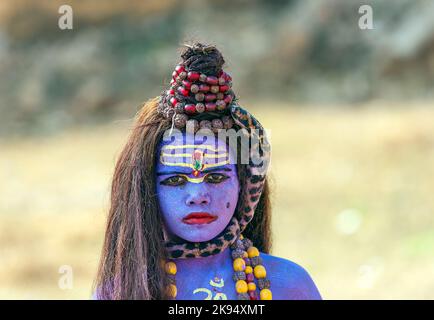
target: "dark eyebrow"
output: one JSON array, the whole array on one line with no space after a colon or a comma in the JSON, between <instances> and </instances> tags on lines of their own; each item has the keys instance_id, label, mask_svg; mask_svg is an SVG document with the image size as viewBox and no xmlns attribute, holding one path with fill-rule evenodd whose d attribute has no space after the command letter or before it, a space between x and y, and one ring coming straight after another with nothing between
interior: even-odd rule
<instances>
[{"instance_id":1,"label":"dark eyebrow","mask_svg":"<svg viewBox=\"0 0 434 320\"><path fill-rule=\"evenodd\" d=\"M165 175L176 174L181 174L188 175L188 173L186 172L169 171L168 171L165 171L161 172L157 172L157 176Z\"/></svg>"},{"instance_id":2,"label":"dark eyebrow","mask_svg":"<svg viewBox=\"0 0 434 320\"><path fill-rule=\"evenodd\" d=\"M202 173L206 173L220 171L232 171L232 169L225 167L219 167L221 168L215 167L217 168L212 168L201 171ZM186 175L191 174L186 172L172 171L163 171L161 172L157 172L157 176L175 174L181 174Z\"/></svg>"},{"instance_id":3,"label":"dark eyebrow","mask_svg":"<svg viewBox=\"0 0 434 320\"><path fill-rule=\"evenodd\" d=\"M201 171L202 173L206 173L220 171L232 171L232 169L225 167L215 167L217 168L212 168Z\"/></svg>"}]
</instances>

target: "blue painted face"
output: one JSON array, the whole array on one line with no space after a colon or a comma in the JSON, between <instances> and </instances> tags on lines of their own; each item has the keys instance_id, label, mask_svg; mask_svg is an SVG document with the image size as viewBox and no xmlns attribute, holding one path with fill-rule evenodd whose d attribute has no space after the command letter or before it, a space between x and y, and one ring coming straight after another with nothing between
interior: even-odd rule
<instances>
[{"instance_id":1,"label":"blue painted face","mask_svg":"<svg viewBox=\"0 0 434 320\"><path fill-rule=\"evenodd\" d=\"M214 238L225 229L233 215L237 204L239 193L239 184L233 152L228 146L216 137L203 141L203 138L194 137L192 133L181 133L179 139L172 142L161 141L158 150L158 159L156 169L156 188L159 203L166 229L171 237L175 236L191 242L199 242L208 241Z\"/></svg>"}]
</instances>

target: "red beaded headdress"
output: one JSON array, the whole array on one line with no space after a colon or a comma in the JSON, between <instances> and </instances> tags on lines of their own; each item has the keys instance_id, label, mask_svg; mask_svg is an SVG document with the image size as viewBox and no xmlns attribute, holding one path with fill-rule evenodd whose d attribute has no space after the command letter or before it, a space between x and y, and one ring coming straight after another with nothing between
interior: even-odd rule
<instances>
[{"instance_id":1,"label":"red beaded headdress","mask_svg":"<svg viewBox=\"0 0 434 320\"><path fill-rule=\"evenodd\" d=\"M185 45L186 49L181 56L183 60L176 67L172 75L172 79L170 83L170 88L161 95L158 112L166 118L172 120L175 126L179 129L184 128L189 120L196 131L201 128L209 128L215 132L219 129L230 129L233 125L233 120L230 114L230 106L235 97L232 87L232 80L231 76L222 70L224 59L218 50L213 46L206 46L198 43L193 45Z\"/></svg>"}]
</instances>

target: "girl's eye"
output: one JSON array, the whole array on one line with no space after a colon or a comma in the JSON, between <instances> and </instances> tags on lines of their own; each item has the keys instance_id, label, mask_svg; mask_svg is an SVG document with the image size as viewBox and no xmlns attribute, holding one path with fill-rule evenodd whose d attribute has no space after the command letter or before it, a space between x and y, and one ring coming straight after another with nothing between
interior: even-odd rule
<instances>
[{"instance_id":1,"label":"girl's eye","mask_svg":"<svg viewBox=\"0 0 434 320\"><path fill-rule=\"evenodd\" d=\"M213 183L215 184L220 183L224 181L229 178L229 177L223 174L219 173L211 173L207 175L206 175L204 179L205 181L209 183Z\"/></svg>"},{"instance_id":2,"label":"girl's eye","mask_svg":"<svg viewBox=\"0 0 434 320\"><path fill-rule=\"evenodd\" d=\"M161 185L175 186L179 186L184 184L187 180L185 177L178 175L167 178L159 183L163 184Z\"/></svg>"}]
</instances>

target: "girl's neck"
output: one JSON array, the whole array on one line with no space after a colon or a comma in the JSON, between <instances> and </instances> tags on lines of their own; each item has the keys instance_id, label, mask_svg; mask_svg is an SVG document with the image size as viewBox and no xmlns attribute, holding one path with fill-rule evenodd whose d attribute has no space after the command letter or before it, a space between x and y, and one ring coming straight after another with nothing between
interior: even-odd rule
<instances>
[{"instance_id":1,"label":"girl's neck","mask_svg":"<svg viewBox=\"0 0 434 320\"><path fill-rule=\"evenodd\" d=\"M191 258L177 259L174 260L179 267L186 268L205 269L209 270L214 269L219 270L229 263L227 262L231 260L231 253L229 248L227 248L221 252L217 254L206 257Z\"/></svg>"}]
</instances>

